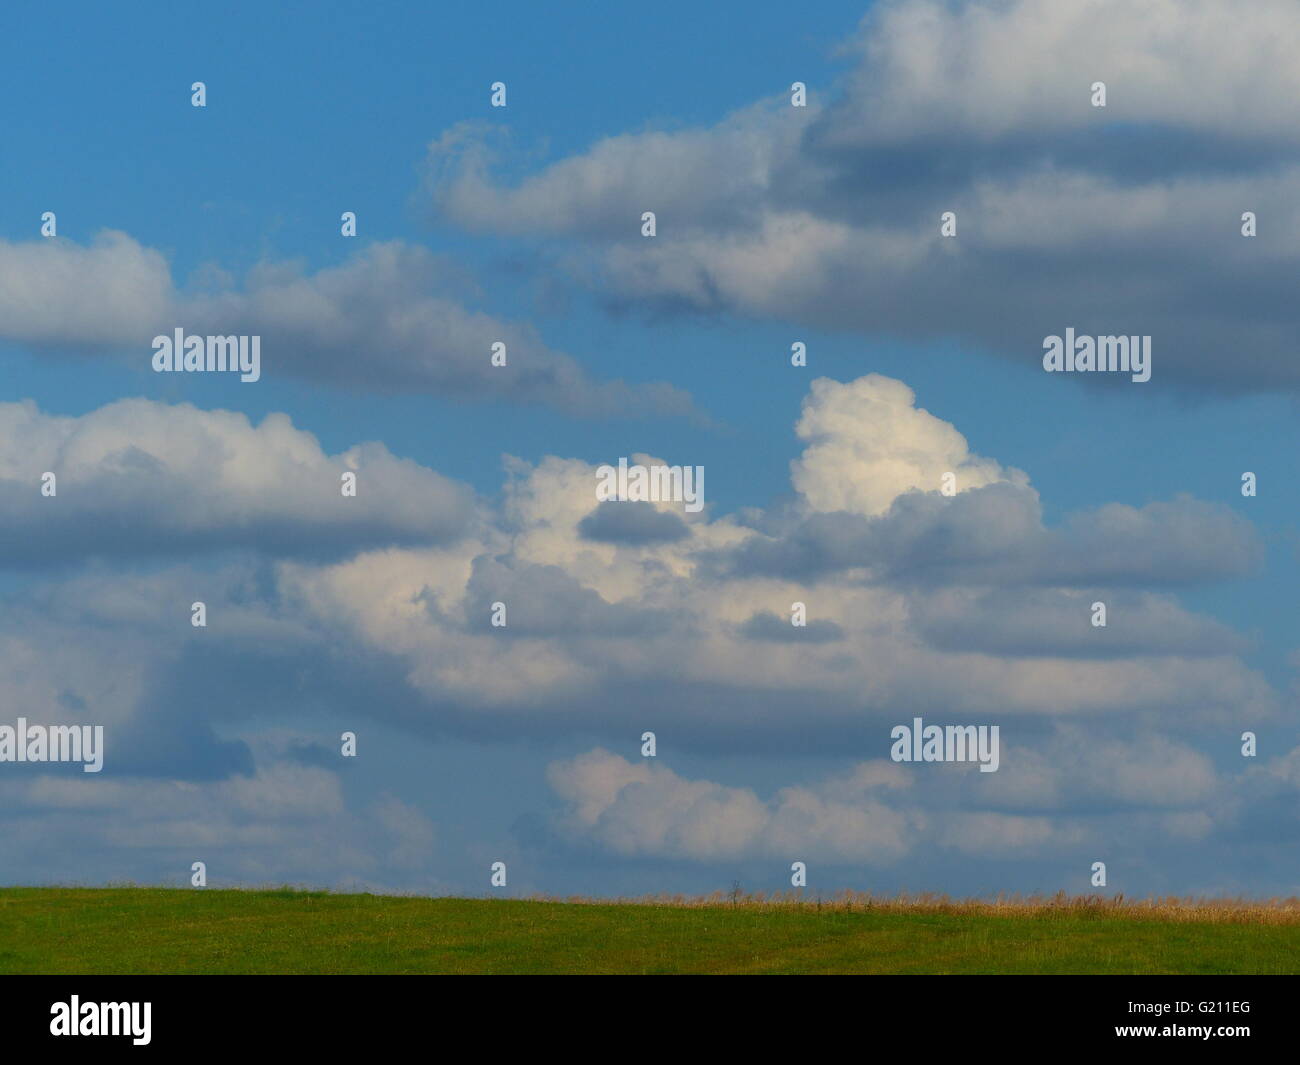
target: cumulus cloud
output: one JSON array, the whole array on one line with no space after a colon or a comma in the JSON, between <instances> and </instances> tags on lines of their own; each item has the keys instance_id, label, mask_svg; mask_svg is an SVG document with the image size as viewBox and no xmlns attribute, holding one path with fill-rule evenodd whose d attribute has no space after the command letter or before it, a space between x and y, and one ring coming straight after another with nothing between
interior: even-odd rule
<instances>
[{"instance_id":1,"label":"cumulus cloud","mask_svg":"<svg viewBox=\"0 0 1300 1065\"><path fill-rule=\"evenodd\" d=\"M0 404L0 557L6 567L114 556L140 557L242 548L287 555L333 554L391 543L437 543L462 536L474 522L476 505L469 488L408 460L393 456L382 443L363 443L336 455L326 455L313 435L295 428L286 414L272 413L255 426L244 414L136 399L117 401L79 417L47 415L30 402ZM342 476L349 472L357 477L356 497L342 495ZM44 474L54 473L55 495L42 494Z\"/></svg>"},{"instance_id":2,"label":"cumulus cloud","mask_svg":"<svg viewBox=\"0 0 1300 1065\"><path fill-rule=\"evenodd\" d=\"M887 761L863 762L844 774L807 786L784 787L766 801L750 789L685 778L653 762L632 763L601 748L548 767L548 782L565 805L558 819L559 831L571 841L589 843L618 855L720 862L750 857L891 866L919 849L989 854L1058 851L1076 846L1087 833L1038 815L952 807L918 798L907 767Z\"/></svg>"},{"instance_id":3,"label":"cumulus cloud","mask_svg":"<svg viewBox=\"0 0 1300 1065\"><path fill-rule=\"evenodd\" d=\"M330 700L373 682L386 691L373 712L405 727L493 735L503 728L543 737L574 728L611 736L656 720L695 748L835 750L879 734L881 723L940 705L963 715L1040 719L1126 715L1198 728L1277 714L1280 697L1242 658L1248 642L1147 585L1152 573L1184 585L1223 575L1255 549L1249 525L1225 519L1220 540L1175 535L1197 510L1097 512L1046 527L1026 475L970 454L955 427L920 409L902 383L871 377L848 383L817 381L802 416L807 448L795 464L795 502L772 521L793 523L793 531L763 531L769 517L687 514L679 502L638 505L636 523L687 528L690 536L591 536L596 466L572 459L508 460L506 490L498 508L479 503L468 517L465 496L436 474L377 451L363 452L357 499L338 496L339 457L325 458L313 439L273 416L256 429L238 416L131 402L75 419L50 419L17 407L31 479L15 525L79 559L103 552L87 531L120 528L123 540L192 551L223 545L246 547L249 560L205 571L182 563L144 575L85 573L14 595L9 616L70 625L132 633L154 664L140 698L160 706L172 689L171 673L239 658L251 701L275 700L288 662L311 661ZM65 469L94 472L97 490L74 474L53 500L38 496L32 441L78 459ZM184 621L198 598L209 606L201 660ZM939 465L959 467L957 495L938 492ZM67 503L73 514L49 532L43 510ZM1096 597L1108 603L1108 628L1089 624ZM350 550L331 559L315 557L332 536ZM205 739L215 765L241 764ZM21 648L28 623L16 621L7 636ZM794 603L804 603L806 626L791 625ZM192 503L184 485L209 485ZM49 685L41 698L57 706L58 687ZM834 523L848 523L848 538L834 539ZM125 423L134 427L123 458Z\"/></svg>"},{"instance_id":4,"label":"cumulus cloud","mask_svg":"<svg viewBox=\"0 0 1300 1065\"><path fill-rule=\"evenodd\" d=\"M1290 350L1296 323L1283 278L1295 269L1300 225L1300 154L1295 149L1295 116L1279 102L1295 96L1297 74L1278 49L1300 31L1300 12L1281 0L1257 4L1248 19L1228 0L1190 4L1112 0L989 0L957 5L925 0L896 0L874 5L846 49L855 65L838 84L815 84L811 106L793 109L785 98L757 102L704 128L617 134L506 186L495 175L493 138L475 127L452 130L430 145L430 197L444 217L464 225L562 241L555 254L576 279L618 305L766 316L919 341L954 337L1001 357L1038 365L1044 337L1073 326L1081 335L1150 334L1156 381L1217 391L1296 387L1300 374ZM641 240L635 224L646 209L658 214L655 240ZM1259 236L1241 237L1242 212L1256 212ZM940 214L957 215L957 237L940 236ZM1107 84L1107 107L1091 106L1091 85Z\"/></svg>"},{"instance_id":5,"label":"cumulus cloud","mask_svg":"<svg viewBox=\"0 0 1300 1065\"><path fill-rule=\"evenodd\" d=\"M1250 524L1226 507L1183 496L1138 507L1114 503L1070 513L1058 527L1046 527L1038 494L1024 472L970 453L965 438L953 425L917 406L915 394L902 382L871 373L852 382L814 379L795 430L806 447L791 469L796 504L754 521L754 534L702 558L705 570L732 576L771 577L807 581L852 579L901 585L1070 586L1076 587L1167 586L1252 573L1263 560L1263 547Z\"/></svg>"},{"instance_id":6,"label":"cumulus cloud","mask_svg":"<svg viewBox=\"0 0 1300 1065\"><path fill-rule=\"evenodd\" d=\"M69 241L49 239L17 243L0 240L0 327L6 340L71 347L141 346L142 359L148 352L148 341L166 321L175 299L169 266L160 252L143 247L124 233L108 231L84 248Z\"/></svg>"},{"instance_id":7,"label":"cumulus cloud","mask_svg":"<svg viewBox=\"0 0 1300 1065\"><path fill-rule=\"evenodd\" d=\"M1095 117L1079 106L1080 90L1099 80L1116 86L1115 100L1127 120L1177 126L1238 138L1295 133L1299 127L1295 115L1277 102L1300 90L1300 75L1285 61L1283 40L1296 26L1295 8L1282 0L1263 0L1245 20L1235 5L1214 0L1185 4L1172 0L1146 0L1138 5L1118 0L1019 0L954 4L930 0L892 0L867 16L850 46L863 60L850 77L845 96L831 111L844 140L861 143L920 139L937 131L957 131L994 142L1024 132L1087 126ZM923 131L912 119L923 113Z\"/></svg>"},{"instance_id":8,"label":"cumulus cloud","mask_svg":"<svg viewBox=\"0 0 1300 1065\"><path fill-rule=\"evenodd\" d=\"M263 373L347 388L547 404L578 416L693 413L688 395L672 385L595 381L571 356L548 348L529 325L506 322L466 306L457 296L464 284L447 263L421 247L397 241L369 245L341 265L307 273L295 263L261 263L250 272L242 288L217 291L178 290L164 257L122 233L108 231L87 247L62 239L0 244L0 338L44 350L128 356L142 369L150 366L152 338L182 329L189 335L260 335ZM494 342L506 344L506 365L494 367L490 357Z\"/></svg>"},{"instance_id":9,"label":"cumulus cloud","mask_svg":"<svg viewBox=\"0 0 1300 1065\"><path fill-rule=\"evenodd\" d=\"M512 460L501 525L481 544L472 538L437 552L368 554L330 567L287 565L280 569L281 592L318 624L345 625L355 640L405 659L409 684L466 723L502 714L523 730L544 729L542 710L604 730L632 728L649 713L708 744L727 734L729 743L820 742L834 747L887 715L940 704L956 711L1049 717L1117 712L1167 714L1202 723L1234 713L1276 713L1277 696L1239 657L1249 646L1232 631L1188 611L1166 592L1140 590L1152 580L1189 584L1250 568L1259 549L1249 525L1191 502L1163 509L1100 511L1047 528L1026 475L970 454L955 427L920 409L906 386L874 376L850 383L816 382L802 417L807 448L796 463L795 532L783 537L729 516L685 518L680 503L643 504L637 520L664 513L684 522L689 538L591 537L594 465L550 458L534 466ZM798 537L817 520L856 523L847 541ZM1091 603L1105 590L1115 631L1091 627ZM1205 517L1221 520L1219 539L1176 534ZM942 465L958 467L957 495L946 497L938 489ZM497 601L510 611L504 629L488 623ZM794 602L805 603L807 626L790 625ZM848 505L858 513L818 509Z\"/></svg>"},{"instance_id":10,"label":"cumulus cloud","mask_svg":"<svg viewBox=\"0 0 1300 1065\"><path fill-rule=\"evenodd\" d=\"M443 833L408 796L348 793L328 720L411 736L542 742L565 755L545 773L559 807L548 828L578 853L709 867L752 861L782 873L795 858L879 873L938 862L1078 870L1105 857L1118 884L1140 864L1205 863L1299 837L1300 754L1265 731L1295 704L1250 663L1253 640L1187 605L1183 590L1257 572L1261 537L1227 507L1186 497L1092 507L1051 520L1028 473L972 452L963 433L902 382L873 374L849 382L814 380L799 415L789 502L728 514L665 502L595 503L596 466L578 458L506 459L503 495L490 500L373 442L332 454L289 420L124 399L75 418L0 403L0 703L33 722L104 725L106 768L91 779L72 766L8 765L0 782L0 824L8 859L51 880L113 877L181 881L193 859L208 860L214 884L279 880L430 889ZM509 234L514 252L621 309L765 317L918 342L942 338L1036 367L1046 333L1153 334L1155 380L1222 391L1297 386L1292 278L1300 245L1299 72L1286 53L1300 26L1294 4L1102 0L891 0L873 5L844 51L852 67L833 84L808 73L811 107L763 98L698 128L625 132L507 181L509 135L474 123L452 127L429 145L427 199L444 218L475 232ZM109 231L92 241L0 241L0 339L46 357L122 358L144 371L155 333L261 335L264 376L372 391L544 404L569 414L689 414L691 400L676 387L601 380L526 324L495 317L455 263L403 241L372 244L327 269L264 261L235 281L214 267L182 284L163 253ZM886 762L891 726L911 719L1001 727L1000 770ZM691 769L611 754L648 728ZM1236 760L1242 729L1260 729L1260 760ZM503 853L474 842L473 877ZM208 605L206 629L188 624L193 600ZM657 213L656 239L638 235L644 210ZM338 492L344 470L359 476L355 500ZM957 214L957 237L939 235L941 211ZM1092 82L1107 82L1107 108L1090 106ZM1259 236L1240 236L1244 210L1258 214ZM288 712L318 723L276 734ZM507 344L507 367L488 361L492 342ZM1091 625L1094 601L1106 602L1107 627ZM488 819L466 791L475 833ZM57 475L57 496L39 493L45 472Z\"/></svg>"},{"instance_id":11,"label":"cumulus cloud","mask_svg":"<svg viewBox=\"0 0 1300 1065\"><path fill-rule=\"evenodd\" d=\"M788 788L766 803L749 789L684 779L668 769L647 763L635 764L600 748L568 761L551 764L547 774L552 787L569 805L562 827L572 836L584 837L619 854L715 861L755 854L832 856L886 865L910 849L909 834L919 823L872 798L877 793L908 786L905 778L891 763L869 765L825 795L803 788Z\"/></svg>"},{"instance_id":12,"label":"cumulus cloud","mask_svg":"<svg viewBox=\"0 0 1300 1065\"><path fill-rule=\"evenodd\" d=\"M1031 741L1003 742L1000 770L984 775L971 765L897 763L883 760L865 761L809 784L778 788L765 800L754 789L683 777L651 758L633 762L600 748L550 764L547 777L558 802L556 829L567 842L625 856L721 863L749 858L887 867L924 853L999 860L1058 855L1091 855L1101 851L1117 866L1141 860L1151 847L1162 851L1192 842L1231 846L1242 825L1292 804L1281 820L1288 833L1300 824L1294 810L1299 748L1236 775L1220 771L1204 753L1162 734L1121 730L1109 735L1064 724Z\"/></svg>"},{"instance_id":13,"label":"cumulus cloud","mask_svg":"<svg viewBox=\"0 0 1300 1065\"><path fill-rule=\"evenodd\" d=\"M895 722L941 708L958 718L991 721L1126 721L1153 728L1172 721L1193 733L1276 718L1283 699L1243 658L1250 642L1146 583L1150 572L1190 585L1230 569L1221 556L1253 551L1250 526L1226 522L1221 542L1174 534L1196 511L1098 513L1046 527L1026 475L969 453L954 426L921 409L902 383L871 377L851 383L816 382L800 421L806 432L793 503L775 515L686 514L680 502L637 505L637 526L687 528L689 536L591 536L597 466L577 459L510 460L501 501L476 501L434 472L394 458L378 445L331 457L279 415L253 426L240 415L126 400L79 418L46 417L29 405L6 406L10 459L24 475L7 493L15 556L74 564L125 552L138 571L110 572L92 565L9 593L0 638L9 701L35 720L102 722L129 739L116 771L212 778L249 771L251 752L222 736L232 713L261 713L308 698L325 707L359 702L384 723L429 734L615 737L663 727L686 749L819 752L872 748ZM977 486L942 495L936 466L948 464ZM58 496L40 497L37 470L48 463L60 472ZM355 500L338 494L339 469L355 464L360 476ZM208 628L189 626L190 603L206 603ZM849 539L837 541L816 523L851 523ZM1090 625L1096 598L1108 604L1107 628ZM240 547L239 555L197 559L221 547ZM806 625L791 624L801 602Z\"/></svg>"},{"instance_id":14,"label":"cumulus cloud","mask_svg":"<svg viewBox=\"0 0 1300 1065\"><path fill-rule=\"evenodd\" d=\"M792 484L813 511L841 511L874 516L883 513L904 492L938 490L945 475L952 474L954 486L965 490L1001 482L1027 487L1028 477L1018 469L1005 471L995 462L970 455L965 438L950 424L915 406L915 394L902 382L874 373L845 384L821 377L813 382L795 430L806 448L793 467Z\"/></svg>"},{"instance_id":15,"label":"cumulus cloud","mask_svg":"<svg viewBox=\"0 0 1300 1065\"><path fill-rule=\"evenodd\" d=\"M330 457L280 415L255 426L239 415L128 400L75 419L43 415L28 403L0 408L5 459L30 497L7 522L51 543L48 560L85 561L103 553L78 527L170 547L180 557L118 573L93 565L8 592L0 630L0 698L35 722L104 724L109 742L103 781L146 812L118 854L156 839L159 875L174 875L175 850L195 839L242 856L233 876L323 876L285 826L346 856L340 864L389 883L417 874L436 839L431 825L404 800L380 800L342 828L308 813L338 803L338 781L309 742L268 753L240 726L293 705L351 714L424 736L616 739L654 728L680 751L864 757L864 764L821 780L768 791L698 779L599 751L553 766L549 780L566 807L555 829L572 844L622 855L696 862L803 859L893 868L924 855L1043 857L1135 832L1183 841L1215 838L1292 799L1293 762L1273 762L1230 783L1195 746L1277 719L1283 698L1242 658L1250 643L1145 581L1152 572L1184 585L1225 574L1256 548L1249 524L1225 518L1209 540L1179 530L1214 528L1215 510L1191 500L1139 509L1103 507L1045 526L1029 476L969 452L961 435L899 383L873 376L844 384L819 379L804 406L793 501L770 514L685 513L680 502L638 504L629 526L593 517L597 466L577 459L510 460L500 503L476 501L436 473L374 449ZM891 726L914 717L1001 726L1004 746L997 774L886 763ZM91 795L70 775L31 766L9 776L15 804L76 837L71 809ZM58 497L39 497L37 471L50 457L60 476ZM361 476L355 501L335 496L350 455ZM183 559L220 543L245 549L212 565ZM38 868L47 857L24 815L23 851ZM365 519L328 533L336 498ZM347 551L322 559L305 545L334 533ZM1097 588L1110 609L1106 630L1089 624ZM939 492L937 468L957 468L957 494ZM207 602L208 628L189 626L189 604ZM807 626L790 625L793 603L806 605ZM38 507L71 505L53 525ZM204 478L208 490L192 501L183 487ZM504 629L489 621L499 601L509 613Z\"/></svg>"},{"instance_id":16,"label":"cumulus cloud","mask_svg":"<svg viewBox=\"0 0 1300 1065\"><path fill-rule=\"evenodd\" d=\"M1225 506L1182 497L1137 507L1117 503L1073 512L1057 527L1046 527L1037 493L1027 486L996 484L943 498L934 493L907 493L895 499L888 512L873 519L847 512L816 513L807 509L776 515L754 536L704 561L708 567L736 575L769 576L803 580L841 579L855 569L875 581L914 585L976 585L1171 586L1252 574L1263 563L1263 545L1252 526Z\"/></svg>"}]
</instances>

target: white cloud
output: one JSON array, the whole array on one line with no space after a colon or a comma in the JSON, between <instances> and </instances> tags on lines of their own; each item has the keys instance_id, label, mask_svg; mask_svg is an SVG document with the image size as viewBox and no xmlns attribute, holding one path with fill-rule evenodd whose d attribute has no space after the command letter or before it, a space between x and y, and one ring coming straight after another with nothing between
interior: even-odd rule
<instances>
[{"instance_id":1,"label":"white cloud","mask_svg":"<svg viewBox=\"0 0 1300 1065\"><path fill-rule=\"evenodd\" d=\"M915 406L915 394L902 382L873 373L844 384L823 377L813 381L795 432L806 445L801 457L792 465L794 487L814 511L847 511L872 516L883 514L898 497L907 491L939 491L943 475L953 472L955 489L965 491L1001 481L1027 488L1029 478L1019 470L1004 470L995 462L969 454L965 438L950 424Z\"/></svg>"},{"instance_id":2,"label":"white cloud","mask_svg":"<svg viewBox=\"0 0 1300 1065\"><path fill-rule=\"evenodd\" d=\"M286 414L274 413L255 425L240 413L128 398L76 417L43 414L32 402L0 404L0 512L5 530L0 539L8 565L94 556L169 554L183 550L257 547L284 554L332 552L369 543L435 541L459 538L475 520L475 503L470 489L411 461L393 456L382 443L363 443L336 455L326 455L313 435L294 427ZM342 495L343 473L357 474L357 496ZM42 495L42 477L47 471L56 474L57 495Z\"/></svg>"}]
</instances>

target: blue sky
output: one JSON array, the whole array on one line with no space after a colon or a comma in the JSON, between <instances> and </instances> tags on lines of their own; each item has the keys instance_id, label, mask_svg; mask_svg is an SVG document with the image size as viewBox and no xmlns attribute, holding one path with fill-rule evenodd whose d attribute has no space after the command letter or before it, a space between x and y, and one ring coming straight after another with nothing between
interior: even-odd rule
<instances>
[{"instance_id":1,"label":"blue sky","mask_svg":"<svg viewBox=\"0 0 1300 1065\"><path fill-rule=\"evenodd\" d=\"M0 444L11 561L1 574L6 720L105 722L111 746L101 777L0 763L15 847L0 855L0 882L180 881L203 858L214 883L292 882L438 893L486 891L489 863L508 859L511 891L606 894L782 888L792 860L809 860L817 890L1086 891L1093 860L1125 891L1285 893L1297 886L1295 697L1297 514L1289 458L1298 448L1291 297L1297 173L1285 69L1249 76L1296 16L1279 3L1243 26L1225 3L1180 18L1155 4L945 4L789 5L410 5L18 5L9 28L0 223L0 347L8 412ZM682 544L588 541L579 528L588 468L636 454L705 468L708 509ZM917 713L939 723L1000 724L1005 748L996 786L961 768L890 763L888 729ZM264 335L261 381L151 371L149 337L175 328ZM1040 338L1066 328L1153 336L1153 380L1044 373ZM835 641L805 648L744 637L746 617L787 613L794 598L839 627ZM495 594L522 604L524 632L494 645L474 620ZM357 447L353 511L322 500ZM1070 621L1100 596L1112 609L1110 641ZM485 369L488 342L509 332L513 377ZM961 491L947 512L932 473L957 466ZM212 623L192 630L188 602L207 596ZM35 494L46 469L59 470L58 502ZM338 757L341 730L359 733L359 757ZM642 209L659 215L653 244L637 233ZM958 212L956 240L938 237L940 212ZM1241 211L1259 211L1259 237L1239 234ZM789 107L791 82L808 84L809 107ZM639 756L644 728L658 733L657 759ZM1088 106L1095 79L1107 80L1108 107ZM1239 755L1244 729L1260 736L1256 759ZM41 212L57 212L57 238L40 237ZM340 236L340 212L357 212L358 236ZM492 82L507 83L508 107L489 107ZM792 342L808 345L808 367L790 366ZM191 82L206 83L207 107L190 106Z\"/></svg>"}]
</instances>

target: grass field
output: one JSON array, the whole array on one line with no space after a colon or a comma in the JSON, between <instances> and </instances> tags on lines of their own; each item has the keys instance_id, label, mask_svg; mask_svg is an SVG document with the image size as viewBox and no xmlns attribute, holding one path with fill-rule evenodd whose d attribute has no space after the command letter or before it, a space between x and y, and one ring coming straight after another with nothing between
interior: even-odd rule
<instances>
[{"instance_id":1,"label":"grass field","mask_svg":"<svg viewBox=\"0 0 1300 1065\"><path fill-rule=\"evenodd\" d=\"M823 902L742 898L648 903L397 897L280 890L242 891L141 888L0 888L0 973L91 974L190 973L639 973L1022 973L1300 973L1300 901L1257 903L1163 901L1126 903L1097 899L1016 900L988 903L924 899L884 900L858 896Z\"/></svg>"}]
</instances>

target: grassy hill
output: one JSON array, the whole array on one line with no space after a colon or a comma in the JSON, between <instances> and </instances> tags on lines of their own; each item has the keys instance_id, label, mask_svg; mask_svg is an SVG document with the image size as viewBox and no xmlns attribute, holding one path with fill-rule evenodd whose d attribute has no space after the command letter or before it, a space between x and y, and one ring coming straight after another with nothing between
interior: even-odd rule
<instances>
[{"instance_id":1,"label":"grassy hill","mask_svg":"<svg viewBox=\"0 0 1300 1065\"><path fill-rule=\"evenodd\" d=\"M1285 903L1121 903L1096 898L993 903L843 898L827 903L718 898L683 904L398 897L281 890L0 888L0 973L93 974L192 973L1300 973L1300 905Z\"/></svg>"}]
</instances>

